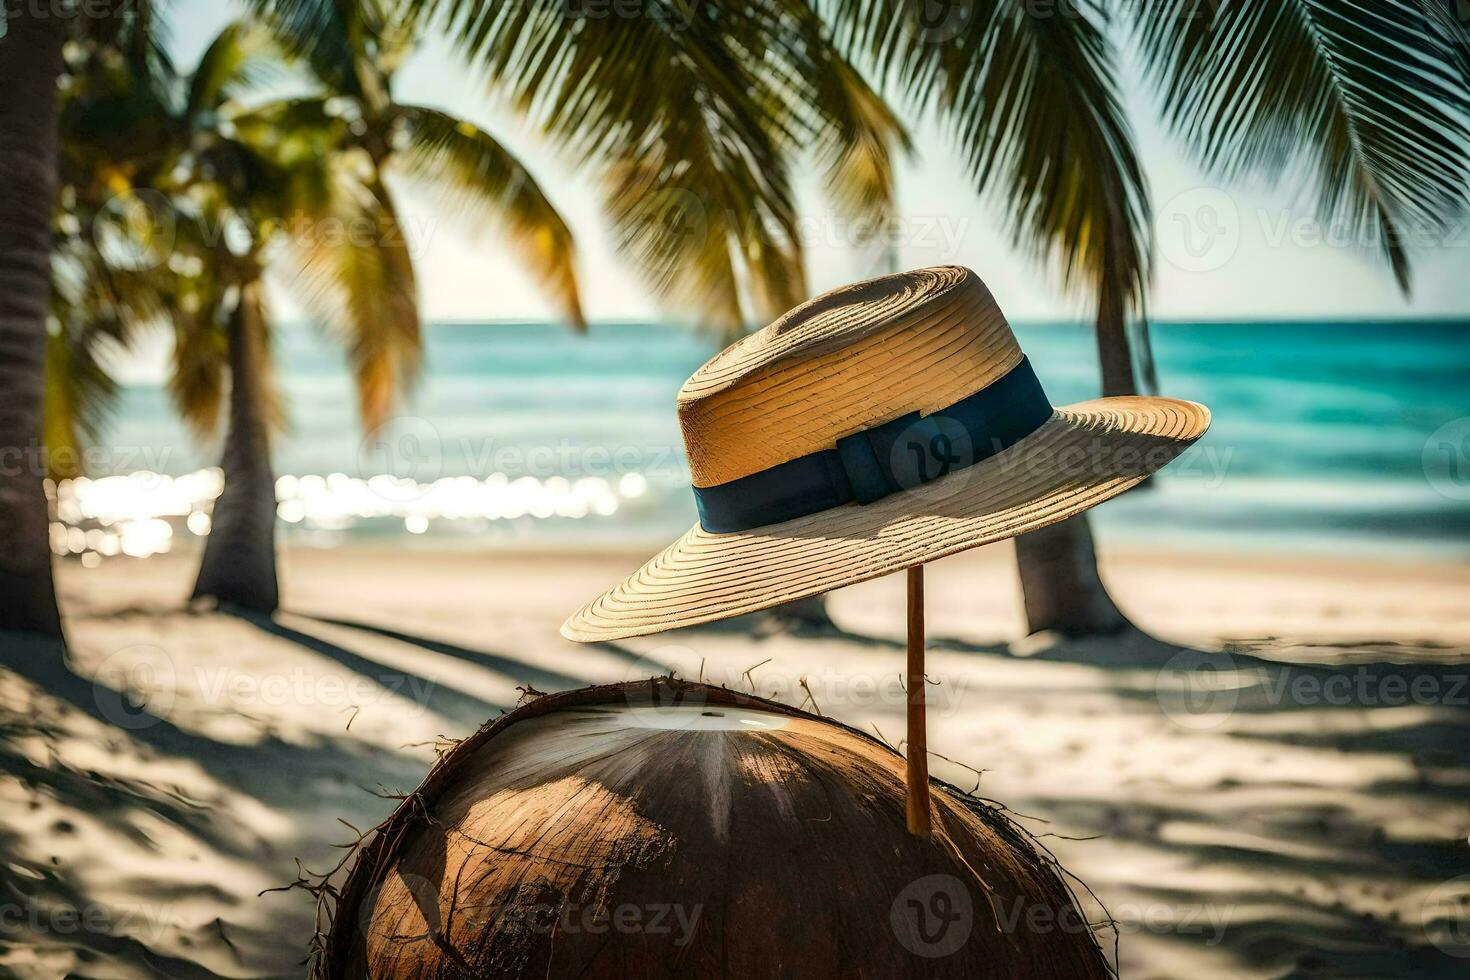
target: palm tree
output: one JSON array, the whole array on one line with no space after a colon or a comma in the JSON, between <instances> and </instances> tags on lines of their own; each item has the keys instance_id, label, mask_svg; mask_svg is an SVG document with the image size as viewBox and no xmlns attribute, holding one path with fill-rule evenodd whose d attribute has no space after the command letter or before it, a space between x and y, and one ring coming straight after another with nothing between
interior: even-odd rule
<instances>
[{"instance_id":1,"label":"palm tree","mask_svg":"<svg viewBox=\"0 0 1470 980\"><path fill-rule=\"evenodd\" d=\"M397 175L433 183L453 195L456 212L507 229L526 262L576 329L585 328L576 282L572 236L564 221L523 165L489 135L463 120L431 108L397 104L392 97L392 74L412 40L412 31L382 23L361 31L353 20L347 47L309 61L318 93L231 116L229 126L245 140L277 142L276 165L320 168L312 179L291 181L307 195L271 202L271 209L251 216L248 223L265 228L276 214L371 231L367 239L289 232L284 248L298 256L303 299L340 335L354 371L363 426L371 431L385 423L399 394L413 385L421 369L422 338L412 257L386 177ZM274 476L269 463L268 393L238 382L231 387L229 433L224 454L225 488L215 506L214 520L194 594L266 612L276 609ZM268 361L268 331L259 288L251 279L228 323L231 378L260 378ZM237 28L223 36L202 62L199 75L231 72L248 61L251 36ZM212 117L222 112L207 95L224 87L206 82L189 104ZM261 253L249 256L252 271L264 267Z\"/></svg>"},{"instance_id":2,"label":"palm tree","mask_svg":"<svg viewBox=\"0 0 1470 980\"><path fill-rule=\"evenodd\" d=\"M1371 6L1316 0L1272 0L1250 4L1171 0L1161 4L1132 0L1122 6L1166 122L1206 173L1228 183L1252 176L1274 182L1289 178L1314 191L1319 219L1370 247L1376 241L1404 296L1410 293L1410 257L1405 242L1426 234L1441 240L1470 210L1470 34L1436 0L1400 0ZM1107 632L1127 625L1100 583L1089 530L1078 518L1018 539L1017 550L1030 627L1070 633ZM1104 395L1138 393L1126 333L1103 325L1106 300L1100 302L1098 340ZM1147 376L1153 373L1144 320L1141 362Z\"/></svg>"},{"instance_id":3,"label":"palm tree","mask_svg":"<svg viewBox=\"0 0 1470 980\"><path fill-rule=\"evenodd\" d=\"M88 283L118 278L88 235L99 225L127 238L129 207L110 215L84 208L74 188L162 192L173 253L164 267L142 266L174 300L151 308L168 310L175 327L175 366L170 388L183 416L200 436L214 433L227 380L229 392L222 491L193 595L265 612L277 607L279 596L275 566L275 497L268 445L283 416L269 380L271 327L261 278L274 257L288 252L302 272L292 283L343 341L356 372L364 425L381 425L399 391L412 384L419 370L421 343L412 262L383 173L400 161L456 190L484 216L507 219L531 265L561 303L570 322L582 327L569 230L526 171L486 134L445 113L387 103L367 126L360 101L335 91L246 109L235 99L278 55L263 32L236 25L212 42L191 79L168 81L169 65L153 65L69 100L68 120L79 130L78 118L102 121L84 134L68 172L72 207L95 216L85 223L71 257L90 259ZM53 371L57 397L52 437L65 441L105 391L102 381L85 390L79 383L96 372ZM118 319L91 303L71 311L87 339L108 332L97 327L122 318L121 337L137 329L138 308ZM163 121L144 154L126 143L141 108L144 120ZM55 363L75 370L90 346L76 342ZM371 75L386 93L389 73L363 62L356 70ZM394 60L387 48L378 48L386 65Z\"/></svg>"},{"instance_id":4,"label":"palm tree","mask_svg":"<svg viewBox=\"0 0 1470 980\"><path fill-rule=\"evenodd\" d=\"M261 279L268 251L291 207L320 207L331 158L285 151L300 142L299 131L283 131L267 142L239 138L228 115L229 99L271 56L250 32L231 27L214 41L191 78L178 78L162 53L144 43L141 57L120 63L114 46L85 46L70 68L62 121L63 232L52 267L58 332L50 368L47 426L50 445L77 444L95 428L94 416L106 406L112 383L97 366L93 346L100 337L126 346L145 326L171 326L176 340L171 392L186 420L202 435L214 431L227 384L230 408L224 465L230 477L217 513L218 542L207 548L202 579L245 607L274 608L277 593L273 555L274 483L269 464L269 429L281 417L269 384L269 328Z\"/></svg>"},{"instance_id":5,"label":"palm tree","mask_svg":"<svg viewBox=\"0 0 1470 980\"><path fill-rule=\"evenodd\" d=\"M421 350L413 268L398 223L389 180L417 183L443 197L445 213L462 220L470 229L498 228L509 237L517 253L573 328L585 330L575 271L575 249L571 231L524 165L490 134L463 119L434 108L397 102L393 94L395 72L418 39L412 20L395 20L375 3L336 4L333 44L302 44L275 19L277 41L303 54L318 94L289 103L290 114L341 121L338 151L362 159L365 189L387 220L377 263L355 263L349 253L307 248L306 272L323 319L343 324L350 333L344 339L356 375L363 426L372 430L384 422L398 393L416 378Z\"/></svg>"},{"instance_id":6,"label":"palm tree","mask_svg":"<svg viewBox=\"0 0 1470 980\"><path fill-rule=\"evenodd\" d=\"M52 582L48 505L43 486L41 455L43 390L50 288L49 265L52 203L56 192L57 121L54 107L64 36L62 19L24 5L6 5L0 43L0 169L6 176L0 183L0 417L0 583L0 629L34 631L59 637L61 626Z\"/></svg>"},{"instance_id":7,"label":"palm tree","mask_svg":"<svg viewBox=\"0 0 1470 980\"><path fill-rule=\"evenodd\" d=\"M108 342L121 342L131 322L151 318L166 298L156 277L112 265L97 247L92 220L107 192L109 162L129 151L121 145L59 140L58 79L78 82L77 71L63 63L63 43L70 39L87 71L103 67L97 53L107 51L108 63L92 77L102 89L133 78L152 80L154 68L167 63L149 39L150 7L141 0L119 0L89 7L89 16L65 16L65 11L28 4L6 5L0 24L0 82L8 95L0 104L0 158L7 178L0 186L0 385L5 397L0 420L0 516L4 545L0 550L0 629L27 629L60 637L61 625L53 588L44 479L77 476L82 450L97 435L115 388L99 364L98 351ZM70 84L64 98L70 110L97 93ZM157 134L147 124L130 130L133 149ZM138 116L113 118L107 126L115 133L128 132ZM52 211L59 184L67 190L66 213Z\"/></svg>"}]
</instances>

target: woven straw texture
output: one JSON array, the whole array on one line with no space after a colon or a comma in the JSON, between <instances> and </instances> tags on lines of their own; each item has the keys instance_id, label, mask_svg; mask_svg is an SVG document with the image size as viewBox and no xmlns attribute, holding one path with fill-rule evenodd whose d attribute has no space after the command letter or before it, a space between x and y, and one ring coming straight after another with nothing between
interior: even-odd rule
<instances>
[{"instance_id":1,"label":"woven straw texture","mask_svg":"<svg viewBox=\"0 0 1470 980\"><path fill-rule=\"evenodd\" d=\"M988 460L865 506L849 504L782 524L716 535L696 526L641 569L568 619L561 630L570 639L590 642L642 635L744 614L870 579L1042 527L1083 511L1132 487L1174 458L1208 429L1208 409L1177 399L1130 397L1096 400L1060 408L1039 430ZM978 277L966 268L942 267L875 279L824 294L726 349L693 374L679 395L678 409L695 486L718 485L834 445L838 438L913 411L932 412L989 385L1019 363L1022 354L1003 315Z\"/></svg>"}]
</instances>

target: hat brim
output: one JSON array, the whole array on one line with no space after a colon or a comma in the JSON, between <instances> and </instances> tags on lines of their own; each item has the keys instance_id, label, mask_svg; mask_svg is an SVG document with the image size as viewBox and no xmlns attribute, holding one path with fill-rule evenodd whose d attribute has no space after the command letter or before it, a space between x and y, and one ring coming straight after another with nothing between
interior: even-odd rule
<instances>
[{"instance_id":1,"label":"hat brim","mask_svg":"<svg viewBox=\"0 0 1470 980\"><path fill-rule=\"evenodd\" d=\"M698 525L622 582L567 619L560 632L578 642L607 641L702 624L765 609L871 579L1054 524L1128 490L1176 457L1207 431L1211 413L1203 406L1189 401L1151 397L1115 397L1061 407L1040 429L1000 454L915 489L897 493L868 505L848 504L802 518L740 532L713 534Z\"/></svg>"}]
</instances>

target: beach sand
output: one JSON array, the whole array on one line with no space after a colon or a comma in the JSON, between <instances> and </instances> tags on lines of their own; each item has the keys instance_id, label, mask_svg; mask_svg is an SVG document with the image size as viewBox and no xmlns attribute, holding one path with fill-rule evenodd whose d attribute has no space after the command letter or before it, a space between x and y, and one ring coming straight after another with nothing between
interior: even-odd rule
<instances>
[{"instance_id":1,"label":"beach sand","mask_svg":"<svg viewBox=\"0 0 1470 980\"><path fill-rule=\"evenodd\" d=\"M281 561L286 610L270 621L184 609L195 558L187 554L61 568L60 585L72 640L70 669L51 651L6 640L0 653L0 909L0 972L22 977L301 976L313 929L314 898L302 888L267 892L334 865L357 833L384 817L432 763L435 739L462 737L526 695L671 671L801 704L896 742L903 732L902 575L837 592L831 606L841 632L819 636L765 635L751 622L591 647L564 642L555 631L565 615L644 558L384 549L288 550ZM1470 566L1107 551L1104 574L1120 603L1149 635L1086 643L1022 635L1018 593L1009 544L934 563L927 573L932 773L1009 807L1097 897L1083 897L1094 920L1117 919L1117 961L1125 977L1465 975L1470 969L1470 869Z\"/></svg>"}]
</instances>

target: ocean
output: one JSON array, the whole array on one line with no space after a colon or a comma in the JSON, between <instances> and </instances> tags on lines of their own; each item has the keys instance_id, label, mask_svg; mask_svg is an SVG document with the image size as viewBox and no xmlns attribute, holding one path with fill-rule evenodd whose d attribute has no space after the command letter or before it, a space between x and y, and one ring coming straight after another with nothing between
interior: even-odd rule
<instances>
[{"instance_id":1,"label":"ocean","mask_svg":"<svg viewBox=\"0 0 1470 980\"><path fill-rule=\"evenodd\" d=\"M428 328L425 378L394 421L381 432L362 434L344 361L326 337L304 325L283 328L277 339L279 380L289 401L290 430L277 440L275 456L284 537L316 546L377 538L442 547L656 547L686 529L695 519L673 406L680 383L715 350L711 341L666 323L598 324L584 337L546 323L434 324ZM1387 554L1470 560L1470 322L1154 323L1152 335L1162 393L1204 402L1215 416L1210 434L1145 488L1094 510L1100 542L1280 552L1284 555ZM208 501L218 489L217 446L197 444L176 421L161 383L146 381L127 385L102 452L91 455L96 478L63 489L56 550L91 558L165 550L207 531ZM1015 329L1055 405L1094 397L1099 387L1090 330L1081 323L1020 323Z\"/></svg>"}]
</instances>

